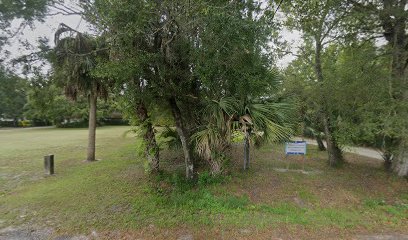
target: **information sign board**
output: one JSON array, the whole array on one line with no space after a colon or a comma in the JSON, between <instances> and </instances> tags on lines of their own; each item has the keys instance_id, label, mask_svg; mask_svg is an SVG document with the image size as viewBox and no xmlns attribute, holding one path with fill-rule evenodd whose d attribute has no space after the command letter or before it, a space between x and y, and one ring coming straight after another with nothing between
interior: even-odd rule
<instances>
[{"instance_id":1,"label":"information sign board","mask_svg":"<svg viewBox=\"0 0 408 240\"><path fill-rule=\"evenodd\" d=\"M292 142L286 142L285 149L285 154L288 155L306 155L306 147L307 145L305 141L294 141Z\"/></svg>"}]
</instances>

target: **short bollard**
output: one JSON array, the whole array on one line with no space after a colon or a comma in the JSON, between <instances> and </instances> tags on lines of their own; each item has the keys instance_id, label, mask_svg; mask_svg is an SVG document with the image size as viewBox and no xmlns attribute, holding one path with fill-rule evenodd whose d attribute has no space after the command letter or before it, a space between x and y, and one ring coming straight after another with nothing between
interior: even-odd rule
<instances>
[{"instance_id":1,"label":"short bollard","mask_svg":"<svg viewBox=\"0 0 408 240\"><path fill-rule=\"evenodd\" d=\"M48 156L44 156L44 161L45 173L49 175L53 175L54 173L54 155L46 155Z\"/></svg>"}]
</instances>

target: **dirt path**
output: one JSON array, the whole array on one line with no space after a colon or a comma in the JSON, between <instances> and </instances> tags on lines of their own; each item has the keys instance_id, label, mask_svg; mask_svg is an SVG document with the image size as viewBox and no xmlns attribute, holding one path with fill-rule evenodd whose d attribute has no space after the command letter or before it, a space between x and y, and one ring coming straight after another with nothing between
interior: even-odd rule
<instances>
[{"instance_id":1,"label":"dirt path","mask_svg":"<svg viewBox=\"0 0 408 240\"><path fill-rule=\"evenodd\" d=\"M81 240L124 239L170 239L185 240L216 239L231 239L230 236L220 236L216 233L212 232L199 233L191 234L192 233L183 234L179 232L166 231L165 233L156 231L151 229L151 233L147 232L142 233L138 232L122 232L118 231L102 234L100 234L94 231L92 233L85 235L62 235L56 236L56 235L53 229L39 229L23 228L17 229L9 227L5 229L0 229L0 240L41 240L45 239L56 240ZM236 229L231 232L227 232L227 234L232 234L233 238L232 239L274 239L278 240L291 239L297 239L297 237L288 235L282 236L277 233L265 231L266 232L256 232L246 229ZM330 239L370 240L408 240L408 235L396 233L397 234L377 234L350 236L346 237L333 235ZM310 236L306 236L305 239L314 239Z\"/></svg>"},{"instance_id":2,"label":"dirt path","mask_svg":"<svg viewBox=\"0 0 408 240\"><path fill-rule=\"evenodd\" d=\"M382 156L380 152L374 149L369 148L359 147L346 146L344 149L345 153L346 152L357 154L363 156L369 157L375 159L383 161L383 160ZM313 139L303 139L308 143L306 144L317 145L317 142ZM297 141L302 140L300 137L297 137L293 139Z\"/></svg>"}]
</instances>

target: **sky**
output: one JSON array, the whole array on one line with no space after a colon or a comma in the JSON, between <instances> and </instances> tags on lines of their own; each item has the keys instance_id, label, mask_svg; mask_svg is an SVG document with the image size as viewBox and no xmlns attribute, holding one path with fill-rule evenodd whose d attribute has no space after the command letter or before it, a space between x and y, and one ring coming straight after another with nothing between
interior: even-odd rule
<instances>
[{"instance_id":1,"label":"sky","mask_svg":"<svg viewBox=\"0 0 408 240\"><path fill-rule=\"evenodd\" d=\"M282 32L282 36L284 40L288 41L291 48L290 50L295 53L296 53L296 49L301 46L302 42L301 33L297 31L291 31L284 29ZM282 69L284 68L292 61L296 58L293 54L289 54L280 59L278 59L277 66Z\"/></svg>"},{"instance_id":2,"label":"sky","mask_svg":"<svg viewBox=\"0 0 408 240\"><path fill-rule=\"evenodd\" d=\"M10 45L3 49L11 52L11 56L5 60L6 65L12 59L32 52L36 49L26 49L21 43L21 41L26 41L35 46L39 38L47 37L49 40L50 45L53 46L54 40L54 34L61 22L81 32L90 32L90 25L78 15L65 16L60 14L61 15L50 16L43 20L45 22L34 22L33 27L27 27L20 32L17 36L10 40ZM284 40L291 42L291 46L295 48L300 45L301 39L299 32L291 32L285 29L282 34ZM296 58L292 55L288 55L278 60L277 65L280 69L286 67L289 62ZM17 29L21 22L21 20L15 20L12 24L12 28ZM17 74L21 74L19 68L15 69Z\"/></svg>"},{"instance_id":3,"label":"sky","mask_svg":"<svg viewBox=\"0 0 408 240\"><path fill-rule=\"evenodd\" d=\"M47 17L44 22L40 22L36 21L33 28L27 27L21 32L20 36L14 38L10 41L11 43L10 51L17 55L21 55L26 53L24 47L19 44L19 40L26 40L33 44L41 37L48 37L51 43L55 42L54 41L54 34L58 27L60 23L64 23L71 27L80 31L86 31L87 29L86 22L82 20L81 16L55 16ZM21 21L19 20L14 20L11 28L17 28Z\"/></svg>"},{"instance_id":4,"label":"sky","mask_svg":"<svg viewBox=\"0 0 408 240\"><path fill-rule=\"evenodd\" d=\"M76 15L65 16L63 15L56 15L54 16L50 16L44 19L44 22L35 21L32 27L27 26L23 29L14 37L9 40L9 45L3 47L3 51L5 50L10 52L10 56L6 58L4 62L7 66L12 68L15 73L21 75L21 70L18 68L13 68L10 63L11 60L18 57L29 54L37 50L37 49L31 47L30 49L21 43L26 41L33 46L37 46L38 39L45 37L49 39L49 44L54 47L54 34L58 28L60 23L64 23L69 26L79 31L84 32L89 31L89 26L80 16ZM22 20L17 19L13 21L11 25L11 29L18 29Z\"/></svg>"}]
</instances>

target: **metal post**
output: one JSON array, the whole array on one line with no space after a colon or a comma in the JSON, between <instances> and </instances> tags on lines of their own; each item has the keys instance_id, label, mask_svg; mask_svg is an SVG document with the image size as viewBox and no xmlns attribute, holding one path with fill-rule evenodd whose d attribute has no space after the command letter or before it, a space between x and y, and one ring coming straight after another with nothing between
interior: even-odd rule
<instances>
[{"instance_id":1,"label":"metal post","mask_svg":"<svg viewBox=\"0 0 408 240\"><path fill-rule=\"evenodd\" d=\"M45 173L48 175L53 175L54 173L54 155L48 155L44 156L44 161Z\"/></svg>"}]
</instances>

